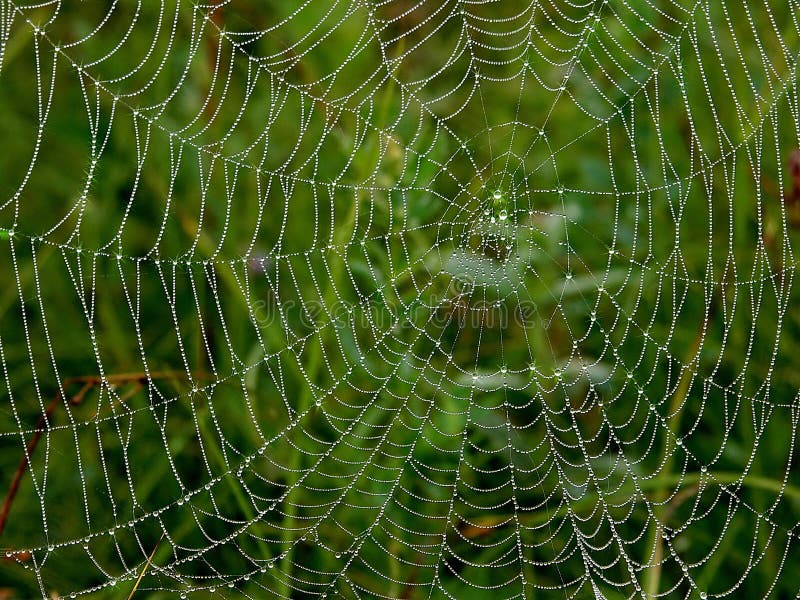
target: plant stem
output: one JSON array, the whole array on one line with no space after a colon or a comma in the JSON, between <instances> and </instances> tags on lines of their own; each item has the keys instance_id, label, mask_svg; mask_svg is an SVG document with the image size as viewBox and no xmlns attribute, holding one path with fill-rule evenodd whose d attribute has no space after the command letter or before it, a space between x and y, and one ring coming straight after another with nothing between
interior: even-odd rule
<instances>
[{"instance_id":1,"label":"plant stem","mask_svg":"<svg viewBox=\"0 0 800 600\"><path fill-rule=\"evenodd\" d=\"M683 414L682 408L693 382L694 374L690 366L699 361L699 356L712 314L709 310L708 319L704 319L700 325L687 355L688 360L683 363L687 366L682 375L678 387L672 397L667 414L668 426L664 433L664 441L660 458L658 464L664 464L663 472L665 477L670 477L673 471L674 455L671 436L680 430L681 419ZM650 531L649 540L645 547L645 556L641 563L650 565L645 572L644 591L647 596L656 597L660 586L661 564L663 556L663 524L660 519L664 516L665 507L663 503L668 495L666 489L661 489L653 500L653 523ZM648 552L652 548L652 555Z\"/></svg>"}]
</instances>

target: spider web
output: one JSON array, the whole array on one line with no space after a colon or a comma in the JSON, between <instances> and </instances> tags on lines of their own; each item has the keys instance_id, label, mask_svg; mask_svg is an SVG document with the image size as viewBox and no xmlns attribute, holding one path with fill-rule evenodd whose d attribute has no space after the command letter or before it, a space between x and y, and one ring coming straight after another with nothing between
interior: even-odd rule
<instances>
[{"instance_id":1,"label":"spider web","mask_svg":"<svg viewBox=\"0 0 800 600\"><path fill-rule=\"evenodd\" d=\"M91 3L2 1L0 52L2 132L11 150L0 161L1 266L0 323L2 481L10 490L1 542L7 554L2 577L43 597L153 595L324 598L482 598L763 597L796 593L798 476L792 471L798 418L793 247L799 204L798 40L797 2L625 1L350 1L195 4L181 1ZM732 546L743 549L745 560L719 562Z\"/></svg>"}]
</instances>

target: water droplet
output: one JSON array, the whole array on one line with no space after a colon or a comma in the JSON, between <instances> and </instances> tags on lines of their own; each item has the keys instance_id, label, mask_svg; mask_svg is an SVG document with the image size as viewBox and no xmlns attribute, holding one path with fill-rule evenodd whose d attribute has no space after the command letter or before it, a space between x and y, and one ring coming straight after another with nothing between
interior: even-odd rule
<instances>
[{"instance_id":1,"label":"water droplet","mask_svg":"<svg viewBox=\"0 0 800 600\"><path fill-rule=\"evenodd\" d=\"M323 404L322 403L321 399L317 399L315 402L315 404L318 408L319 407Z\"/></svg>"},{"instance_id":2,"label":"water droplet","mask_svg":"<svg viewBox=\"0 0 800 600\"><path fill-rule=\"evenodd\" d=\"M504 209L502 209L499 213L499 218L501 221L505 221L507 219L508 215L507 211Z\"/></svg>"}]
</instances>

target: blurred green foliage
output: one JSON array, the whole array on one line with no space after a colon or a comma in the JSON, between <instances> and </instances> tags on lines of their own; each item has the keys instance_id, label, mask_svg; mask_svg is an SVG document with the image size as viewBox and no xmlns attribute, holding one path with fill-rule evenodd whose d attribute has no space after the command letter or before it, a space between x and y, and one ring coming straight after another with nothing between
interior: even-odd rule
<instances>
[{"instance_id":1,"label":"blurred green foliage","mask_svg":"<svg viewBox=\"0 0 800 600\"><path fill-rule=\"evenodd\" d=\"M91 598L126 598L146 565L137 598L234 596L450 598L620 598L641 595L631 581L669 598L723 595L786 598L798 593L796 534L800 496L795 450L800 372L793 250L798 232L785 160L798 143L795 5L597 2L581 7L559 2L526 12L527 2L377 4L236 2L210 13L191 4L77 3L29 8L7 2L0 79L0 282L0 491L8 490L35 429L44 432L26 468L0 543L11 554L0 562L0 595L25 598L92 590ZM65 400L36 425L59 392Z\"/></svg>"}]
</instances>

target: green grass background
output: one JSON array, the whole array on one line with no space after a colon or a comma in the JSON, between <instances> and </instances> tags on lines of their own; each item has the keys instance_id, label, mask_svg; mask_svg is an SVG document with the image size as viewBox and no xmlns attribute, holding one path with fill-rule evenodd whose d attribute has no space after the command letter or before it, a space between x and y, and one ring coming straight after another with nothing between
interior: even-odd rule
<instances>
[{"instance_id":1,"label":"green grass background","mask_svg":"<svg viewBox=\"0 0 800 600\"><path fill-rule=\"evenodd\" d=\"M800 479L795 469L800 359L794 276L798 221L787 157L798 144L796 6L791 3L545 3L531 13L519 2L438 5L403 1L382 4L312 3L235 1L214 12L190 4L121 2L106 21L102 2L28 8L6 2L0 85L0 364L0 493L8 488L36 423L65 379L90 375L109 378L51 414L0 536L0 595L25 598L85 591L97 598L127 597L152 550L156 552L135 595L152 598L233 596L446 598L579 598L640 596L642 589L668 597L795 597ZM528 323L474 320L479 308L500 302L507 317L520 307L535 308ZM487 219L506 209L509 262ZM574 533L577 521L595 562L588 575ZM146 371L181 374L147 379L141 387L119 375ZM459 307L456 283L474 283L467 307ZM515 557L516 534L528 544L523 567ZM242 531L199 557L186 558L242 527ZM455 510L448 510L455 472L461 476ZM336 500L342 500L314 531L308 529ZM666 543L654 517L677 533ZM384 21L380 46L371 35L376 21ZM303 426L279 438L298 413ZM466 43L459 8L472 26ZM438 553L448 541L446 567Z\"/></svg>"}]
</instances>

